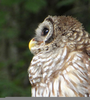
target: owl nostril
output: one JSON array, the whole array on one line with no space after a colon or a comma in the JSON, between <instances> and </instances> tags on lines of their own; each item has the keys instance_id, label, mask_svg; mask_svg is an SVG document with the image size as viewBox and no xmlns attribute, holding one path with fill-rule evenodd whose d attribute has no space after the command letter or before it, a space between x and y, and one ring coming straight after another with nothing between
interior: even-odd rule
<instances>
[{"instance_id":1,"label":"owl nostril","mask_svg":"<svg viewBox=\"0 0 90 100\"><path fill-rule=\"evenodd\" d=\"M32 40L35 41L34 37Z\"/></svg>"}]
</instances>

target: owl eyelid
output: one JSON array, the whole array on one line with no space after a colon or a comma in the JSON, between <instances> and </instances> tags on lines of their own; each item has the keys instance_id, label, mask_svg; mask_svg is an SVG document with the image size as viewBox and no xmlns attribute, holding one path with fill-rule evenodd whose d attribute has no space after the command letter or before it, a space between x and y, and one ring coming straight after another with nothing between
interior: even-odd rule
<instances>
[{"instance_id":1,"label":"owl eyelid","mask_svg":"<svg viewBox=\"0 0 90 100\"><path fill-rule=\"evenodd\" d=\"M44 27L41 34L42 36L46 36L48 34L49 30L47 27Z\"/></svg>"}]
</instances>

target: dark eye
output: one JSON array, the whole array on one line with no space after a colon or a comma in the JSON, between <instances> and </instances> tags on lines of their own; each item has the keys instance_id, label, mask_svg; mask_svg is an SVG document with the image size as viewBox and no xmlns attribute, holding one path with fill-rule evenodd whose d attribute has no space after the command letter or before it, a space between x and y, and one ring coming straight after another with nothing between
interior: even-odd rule
<instances>
[{"instance_id":1,"label":"dark eye","mask_svg":"<svg viewBox=\"0 0 90 100\"><path fill-rule=\"evenodd\" d=\"M49 30L49 29L45 27L43 30L41 35L44 36L48 34Z\"/></svg>"}]
</instances>

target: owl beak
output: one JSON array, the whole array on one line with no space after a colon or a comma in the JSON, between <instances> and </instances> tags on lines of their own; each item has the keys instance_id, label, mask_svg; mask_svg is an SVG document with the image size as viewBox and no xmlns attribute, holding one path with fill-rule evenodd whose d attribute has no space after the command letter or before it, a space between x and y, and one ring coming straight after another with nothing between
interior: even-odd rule
<instances>
[{"instance_id":1,"label":"owl beak","mask_svg":"<svg viewBox=\"0 0 90 100\"><path fill-rule=\"evenodd\" d=\"M31 51L31 48L37 45L39 46L44 42L42 41L37 41L33 38L32 38L29 43L29 48Z\"/></svg>"},{"instance_id":2,"label":"owl beak","mask_svg":"<svg viewBox=\"0 0 90 100\"><path fill-rule=\"evenodd\" d=\"M30 40L29 44L29 48L31 51L31 48L35 46L36 44L37 46L37 42L34 38Z\"/></svg>"}]
</instances>

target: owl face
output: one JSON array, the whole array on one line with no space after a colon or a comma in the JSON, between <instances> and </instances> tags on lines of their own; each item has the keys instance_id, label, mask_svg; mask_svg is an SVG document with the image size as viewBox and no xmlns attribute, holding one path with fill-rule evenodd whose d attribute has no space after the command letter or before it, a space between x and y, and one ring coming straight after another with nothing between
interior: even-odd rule
<instances>
[{"instance_id":1,"label":"owl face","mask_svg":"<svg viewBox=\"0 0 90 100\"><path fill-rule=\"evenodd\" d=\"M76 19L69 16L65 17L67 16L47 16L49 17L45 18L45 20L40 24L39 25L35 32L36 34L34 38L29 42L29 48L30 50L34 55L40 52L49 52L53 49L55 49L55 48L64 46L65 43L65 46L68 41L69 41L69 45L71 40L72 42L72 37L75 41L74 42L74 43L78 41L74 39L78 38L76 37L79 35L79 29L81 30L83 29L81 23L79 23ZM78 34L76 34L77 32Z\"/></svg>"},{"instance_id":2,"label":"owl face","mask_svg":"<svg viewBox=\"0 0 90 100\"><path fill-rule=\"evenodd\" d=\"M40 23L38 27L35 31L36 35L35 36L29 43L29 48L33 54L36 54L40 52L45 50L48 51L49 46L47 45L51 44L54 38L53 37L54 33L53 35L54 32L53 19L51 16L48 16L41 24Z\"/></svg>"}]
</instances>

